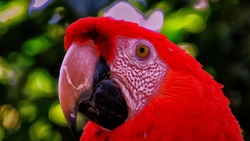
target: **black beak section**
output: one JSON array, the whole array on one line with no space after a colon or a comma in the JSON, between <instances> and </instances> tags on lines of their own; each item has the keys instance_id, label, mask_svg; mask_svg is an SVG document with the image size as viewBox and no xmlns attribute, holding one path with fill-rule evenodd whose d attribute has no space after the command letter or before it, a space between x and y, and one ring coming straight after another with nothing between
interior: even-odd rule
<instances>
[{"instance_id":1,"label":"black beak section","mask_svg":"<svg viewBox=\"0 0 250 141\"><path fill-rule=\"evenodd\" d=\"M123 123L126 119L128 116L128 111L127 107L126 102L122 94L120 89L117 84L113 81L109 79L109 68L104 59L102 58L101 58L96 67L94 75L94 87L93 92L91 96L88 100L85 100L80 103L78 111L79 111L87 117L93 122L94 122L104 128L109 129L107 130L112 130Z\"/></svg>"},{"instance_id":2,"label":"black beak section","mask_svg":"<svg viewBox=\"0 0 250 141\"><path fill-rule=\"evenodd\" d=\"M60 102L64 115L71 130L74 135L78 138L76 132L76 123L77 111L81 112L84 115L91 121L106 129L110 130L114 129L123 123L127 119L128 115L128 108L126 102L118 85L110 77L110 69L105 60L101 57L95 53L95 45L93 41L90 41L85 44L80 46L78 45L74 45L70 47L63 61L62 66L60 72L58 90L59 88L59 98Z\"/></svg>"}]
</instances>

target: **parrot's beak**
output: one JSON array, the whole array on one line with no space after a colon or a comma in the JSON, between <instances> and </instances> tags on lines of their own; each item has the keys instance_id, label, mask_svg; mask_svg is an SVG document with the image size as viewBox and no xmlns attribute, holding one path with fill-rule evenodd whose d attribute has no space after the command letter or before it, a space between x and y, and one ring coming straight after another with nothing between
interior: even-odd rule
<instances>
[{"instance_id":1,"label":"parrot's beak","mask_svg":"<svg viewBox=\"0 0 250 141\"><path fill-rule=\"evenodd\" d=\"M127 105L120 88L118 84L110 77L110 68L105 59L98 53L96 44L91 40L80 45L75 42L70 46L63 60L60 72L58 88L59 94L59 99L62 109L63 113L70 128L75 137L77 137L76 130L76 123L77 111L78 111L85 115L90 121L94 122L99 125L108 130L112 130L123 123L127 119L128 115L128 110Z\"/></svg>"},{"instance_id":2,"label":"parrot's beak","mask_svg":"<svg viewBox=\"0 0 250 141\"><path fill-rule=\"evenodd\" d=\"M58 88L59 95L59 99L62 109L64 115L69 126L70 126L71 130L76 137L76 119L78 107L81 101L83 101L87 99L91 96L93 84L94 71L97 63L99 59L99 57L94 50L95 45L93 41L89 41L82 45L79 45L75 43L74 43L70 46L63 60L60 72Z\"/></svg>"}]
</instances>

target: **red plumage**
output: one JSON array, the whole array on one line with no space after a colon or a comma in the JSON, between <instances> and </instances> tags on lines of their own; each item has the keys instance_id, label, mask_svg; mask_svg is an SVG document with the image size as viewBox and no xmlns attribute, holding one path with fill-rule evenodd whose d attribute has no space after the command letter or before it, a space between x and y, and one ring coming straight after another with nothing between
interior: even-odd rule
<instances>
[{"instance_id":1,"label":"red plumage","mask_svg":"<svg viewBox=\"0 0 250 141\"><path fill-rule=\"evenodd\" d=\"M89 17L77 21L71 24L66 30L65 43L66 51L73 42L82 44L89 39L94 39L98 51L108 62L112 62L114 57L115 41L117 37L121 36L139 39L145 39L152 43L157 51L161 59L168 65L169 69L166 76L157 92L139 114L123 123L123 124L111 131L106 130L92 122L88 122L84 129L81 141L128 141L132 140L141 141L150 141L155 140L160 141L181 140L190 141L199 140L228 141L241 141L242 137L239 124L231 112L228 99L224 95L221 89L222 85L213 80L209 74L203 70L201 65L192 57L187 54L177 46L168 40L165 36L150 30L141 27L136 24L106 17L96 18Z\"/></svg>"}]
</instances>

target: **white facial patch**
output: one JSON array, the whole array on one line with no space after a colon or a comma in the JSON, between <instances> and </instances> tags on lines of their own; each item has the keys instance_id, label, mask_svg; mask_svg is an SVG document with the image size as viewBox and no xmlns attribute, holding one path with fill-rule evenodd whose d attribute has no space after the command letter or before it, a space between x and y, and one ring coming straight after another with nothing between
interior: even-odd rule
<instances>
[{"instance_id":1,"label":"white facial patch","mask_svg":"<svg viewBox=\"0 0 250 141\"><path fill-rule=\"evenodd\" d=\"M142 110L142 109L148 101L158 90L160 86L167 71L167 66L161 59L156 51L154 47L149 41L141 39L135 39L123 37L119 37L116 42L116 46L115 55L114 61L110 65L111 79L118 83L122 90L122 92L126 100L127 104L129 108L129 118L135 116L138 112ZM148 56L143 58L139 56L136 52L136 50L139 45L144 45L148 47L149 51Z\"/></svg>"}]
</instances>

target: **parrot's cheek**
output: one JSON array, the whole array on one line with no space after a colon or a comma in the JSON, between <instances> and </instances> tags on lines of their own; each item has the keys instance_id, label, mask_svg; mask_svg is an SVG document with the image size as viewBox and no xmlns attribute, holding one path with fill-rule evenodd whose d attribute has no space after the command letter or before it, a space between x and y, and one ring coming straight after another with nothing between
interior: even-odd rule
<instances>
[{"instance_id":1,"label":"parrot's cheek","mask_svg":"<svg viewBox=\"0 0 250 141\"><path fill-rule=\"evenodd\" d=\"M83 114L91 121L108 130L112 130L120 125L127 119L128 115L128 110L126 102L120 89L116 82L110 79L110 69L105 60L98 54L96 50L96 46L92 40L80 45L73 43L67 52L63 61L60 72L58 89L59 93L59 98L62 109L67 122L73 133L76 137L76 124L77 110Z\"/></svg>"}]
</instances>

